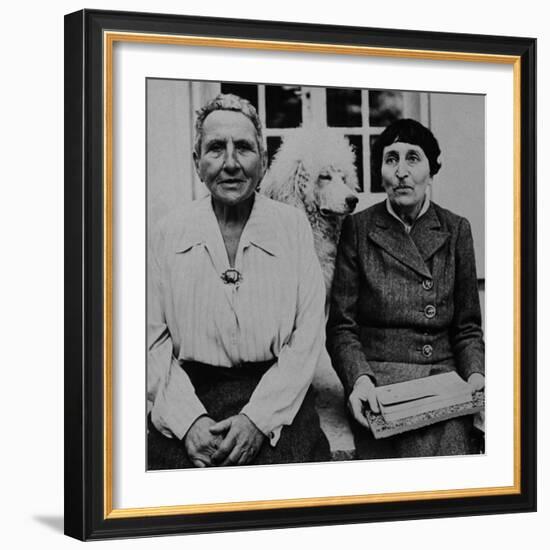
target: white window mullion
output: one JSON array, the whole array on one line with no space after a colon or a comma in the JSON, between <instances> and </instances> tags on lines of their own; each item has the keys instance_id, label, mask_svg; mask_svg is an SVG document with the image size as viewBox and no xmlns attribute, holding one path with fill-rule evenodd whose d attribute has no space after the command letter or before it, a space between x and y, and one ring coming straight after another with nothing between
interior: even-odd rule
<instances>
[{"instance_id":1,"label":"white window mullion","mask_svg":"<svg viewBox=\"0 0 550 550\"><path fill-rule=\"evenodd\" d=\"M419 94L419 106L420 104L419 121L425 126L430 128L431 124L430 113L430 94L424 92Z\"/></svg>"},{"instance_id":2,"label":"white window mullion","mask_svg":"<svg viewBox=\"0 0 550 550\"><path fill-rule=\"evenodd\" d=\"M416 120L420 121L420 94L413 92L403 92L403 118L412 118Z\"/></svg>"},{"instance_id":3,"label":"white window mullion","mask_svg":"<svg viewBox=\"0 0 550 550\"><path fill-rule=\"evenodd\" d=\"M302 90L303 91L302 95L304 119L303 128L316 129L326 128L327 115L326 114L326 89L318 87L303 87Z\"/></svg>"},{"instance_id":4,"label":"white window mullion","mask_svg":"<svg viewBox=\"0 0 550 550\"><path fill-rule=\"evenodd\" d=\"M363 193L370 193L371 182L370 161L370 137L371 133L370 122L369 95L369 90L364 88L361 92L362 133L363 151L362 150L363 156Z\"/></svg>"},{"instance_id":5,"label":"white window mullion","mask_svg":"<svg viewBox=\"0 0 550 550\"><path fill-rule=\"evenodd\" d=\"M263 128L267 128L266 119L266 103L265 90L266 86L262 84L258 84L258 112Z\"/></svg>"}]
</instances>

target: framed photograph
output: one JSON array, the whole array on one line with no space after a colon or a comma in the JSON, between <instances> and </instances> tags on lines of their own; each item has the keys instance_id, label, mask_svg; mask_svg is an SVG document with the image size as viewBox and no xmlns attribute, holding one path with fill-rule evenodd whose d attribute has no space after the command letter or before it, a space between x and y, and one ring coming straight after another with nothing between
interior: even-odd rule
<instances>
[{"instance_id":1,"label":"framed photograph","mask_svg":"<svg viewBox=\"0 0 550 550\"><path fill-rule=\"evenodd\" d=\"M535 39L86 10L65 16L65 533L81 540L531 511L536 509L536 378Z\"/></svg>"}]
</instances>

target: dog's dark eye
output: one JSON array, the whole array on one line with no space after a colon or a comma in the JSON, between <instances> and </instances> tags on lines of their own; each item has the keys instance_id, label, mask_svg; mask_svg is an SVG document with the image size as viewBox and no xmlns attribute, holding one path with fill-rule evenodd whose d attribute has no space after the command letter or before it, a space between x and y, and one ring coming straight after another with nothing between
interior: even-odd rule
<instances>
[{"instance_id":1,"label":"dog's dark eye","mask_svg":"<svg viewBox=\"0 0 550 550\"><path fill-rule=\"evenodd\" d=\"M328 180L332 179L330 174L323 173L325 174L319 174L319 179L324 180Z\"/></svg>"}]
</instances>

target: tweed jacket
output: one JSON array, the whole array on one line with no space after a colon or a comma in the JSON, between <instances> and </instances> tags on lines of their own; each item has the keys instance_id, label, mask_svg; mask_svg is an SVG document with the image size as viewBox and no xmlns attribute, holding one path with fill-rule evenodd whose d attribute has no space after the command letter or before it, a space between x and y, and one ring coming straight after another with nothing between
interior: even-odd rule
<instances>
[{"instance_id":1,"label":"tweed jacket","mask_svg":"<svg viewBox=\"0 0 550 550\"><path fill-rule=\"evenodd\" d=\"M473 243L470 226L467 220L432 202L425 214L416 221L409 234L398 220L391 216L383 202L347 218L344 223L338 251L327 332L327 347L333 363L347 393L351 392L357 378L365 374L370 376L377 386L455 370L466 380L473 372L484 373L484 347Z\"/></svg>"}]
</instances>

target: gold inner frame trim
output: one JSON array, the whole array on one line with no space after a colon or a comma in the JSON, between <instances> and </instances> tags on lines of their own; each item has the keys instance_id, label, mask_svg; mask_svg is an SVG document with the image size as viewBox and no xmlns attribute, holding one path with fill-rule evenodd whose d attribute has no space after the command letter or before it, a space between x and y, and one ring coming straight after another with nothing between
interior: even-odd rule
<instances>
[{"instance_id":1,"label":"gold inner frame trim","mask_svg":"<svg viewBox=\"0 0 550 550\"><path fill-rule=\"evenodd\" d=\"M487 54L391 48L310 43L243 39L234 39L185 35L170 35L123 32L105 32L105 45L112 51L113 42L126 42L171 45L202 46L207 47L249 49L258 49L270 51L279 51L330 54L387 57L401 57L417 59L464 61L482 63L489 63L510 64L517 60L517 56L494 54Z\"/></svg>"},{"instance_id":2,"label":"gold inner frame trim","mask_svg":"<svg viewBox=\"0 0 550 550\"><path fill-rule=\"evenodd\" d=\"M389 48L259 40L105 31L103 36L104 110L104 299L104 519L148 517L221 512L261 510L422 500L509 495L521 494L521 434L520 413L521 335L520 331L521 311L520 269L521 265L521 118L521 62L519 56ZM514 484L509 486L342 496L312 497L285 499L117 509L113 509L113 464L112 425L113 397L112 378L113 372L112 349L113 309L112 304L113 282L113 235L112 231L113 199L113 47L116 42L249 49L310 53L383 57L504 64L513 65L514 123L514 349L514 416L512 429L514 434Z\"/></svg>"}]
</instances>

